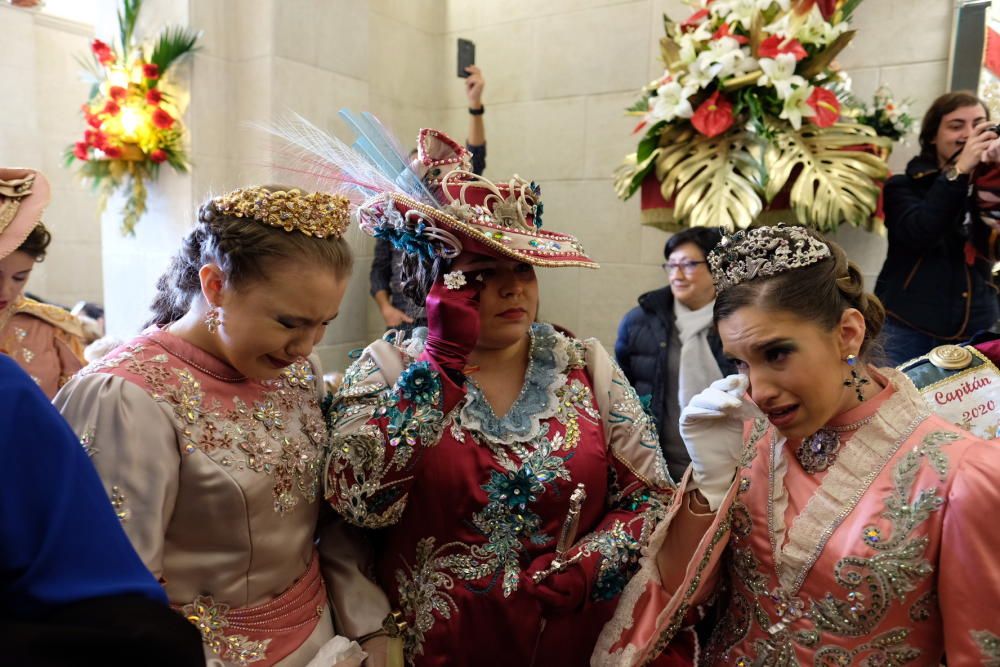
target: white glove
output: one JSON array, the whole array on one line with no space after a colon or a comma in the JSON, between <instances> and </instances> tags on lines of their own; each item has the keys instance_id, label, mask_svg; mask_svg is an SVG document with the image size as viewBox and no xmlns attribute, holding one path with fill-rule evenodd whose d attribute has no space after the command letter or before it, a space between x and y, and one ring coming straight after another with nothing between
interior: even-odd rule
<instances>
[{"instance_id":1,"label":"white glove","mask_svg":"<svg viewBox=\"0 0 1000 667\"><path fill-rule=\"evenodd\" d=\"M718 509L732 484L743 448L743 422L757 417L761 413L752 403L742 400L750 383L746 375L734 374L712 383L709 387L692 398L688 406L682 410L679 425L680 433L691 459L693 487L699 489L713 511Z\"/></svg>"}]
</instances>

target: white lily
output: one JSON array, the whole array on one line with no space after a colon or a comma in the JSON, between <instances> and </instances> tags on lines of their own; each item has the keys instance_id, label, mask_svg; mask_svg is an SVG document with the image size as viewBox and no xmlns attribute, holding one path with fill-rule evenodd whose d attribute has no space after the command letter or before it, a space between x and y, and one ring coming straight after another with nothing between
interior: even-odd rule
<instances>
[{"instance_id":1,"label":"white lily","mask_svg":"<svg viewBox=\"0 0 1000 667\"><path fill-rule=\"evenodd\" d=\"M764 74L756 81L758 86L770 86L774 87L780 99L784 100L788 98L794 88L803 87L806 83L804 78L795 74L796 62L795 54L786 53L778 55L774 58L761 58L758 64Z\"/></svg>"},{"instance_id":2,"label":"white lily","mask_svg":"<svg viewBox=\"0 0 1000 667\"><path fill-rule=\"evenodd\" d=\"M834 25L824 19L818 5L814 5L804 18L796 31L795 37L803 44L811 44L819 46L825 46L833 41L848 29L846 21Z\"/></svg>"},{"instance_id":3,"label":"white lily","mask_svg":"<svg viewBox=\"0 0 1000 667\"><path fill-rule=\"evenodd\" d=\"M802 121L803 117L809 117L814 116L816 112L807 102L813 91L813 86L806 85L793 89L784 101L784 105L779 117L788 120L795 130L801 129Z\"/></svg>"},{"instance_id":4,"label":"white lily","mask_svg":"<svg viewBox=\"0 0 1000 667\"><path fill-rule=\"evenodd\" d=\"M697 56L696 63L703 70L721 79L741 72L747 55L743 50L737 40L731 37L723 37L709 42L709 47Z\"/></svg>"},{"instance_id":5,"label":"white lily","mask_svg":"<svg viewBox=\"0 0 1000 667\"><path fill-rule=\"evenodd\" d=\"M659 87L656 96L653 100L649 115L651 122L666 121L671 121L677 118L690 118L693 114L693 109L690 102L690 98L698 89L690 85L684 86L675 81L670 81Z\"/></svg>"},{"instance_id":6,"label":"white lily","mask_svg":"<svg viewBox=\"0 0 1000 667\"><path fill-rule=\"evenodd\" d=\"M688 69L688 73L683 78L684 85L693 87L696 90L704 89L715 80L714 73L704 70L696 60L695 62L691 63Z\"/></svg>"}]
</instances>

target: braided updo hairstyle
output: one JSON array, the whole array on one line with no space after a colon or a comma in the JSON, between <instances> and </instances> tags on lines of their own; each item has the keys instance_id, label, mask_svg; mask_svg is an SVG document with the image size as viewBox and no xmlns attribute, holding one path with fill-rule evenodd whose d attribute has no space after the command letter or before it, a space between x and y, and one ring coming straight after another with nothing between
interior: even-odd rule
<instances>
[{"instance_id":1,"label":"braided updo hairstyle","mask_svg":"<svg viewBox=\"0 0 1000 667\"><path fill-rule=\"evenodd\" d=\"M200 270L205 264L213 263L220 267L225 277L227 287L238 290L250 284L267 279L269 270L282 263L309 264L333 270L339 279L350 273L353 262L351 251L346 241L338 237L315 238L296 231L288 232L253 220L222 214L210 199L199 208L196 225L183 239L181 248L171 261L167 270L157 281L157 293L151 306L153 316L146 326L153 324L163 326L179 320L190 308L195 297L201 293ZM288 190L286 186L269 185L264 187L269 191Z\"/></svg>"},{"instance_id":2,"label":"braided updo hairstyle","mask_svg":"<svg viewBox=\"0 0 1000 667\"><path fill-rule=\"evenodd\" d=\"M848 259L843 249L835 243L825 239L810 229L809 234L829 247L831 256L805 267L792 269L778 274L744 282L728 288L718 295L714 308L715 322L724 320L740 308L754 306L767 310L793 313L805 320L812 321L826 330L832 330L840 322L843 312L849 308L857 309L865 319L865 336L858 356L865 362L877 362L881 352L877 341L885 321L885 310L878 297L864 290L863 277L858 266Z\"/></svg>"}]
</instances>

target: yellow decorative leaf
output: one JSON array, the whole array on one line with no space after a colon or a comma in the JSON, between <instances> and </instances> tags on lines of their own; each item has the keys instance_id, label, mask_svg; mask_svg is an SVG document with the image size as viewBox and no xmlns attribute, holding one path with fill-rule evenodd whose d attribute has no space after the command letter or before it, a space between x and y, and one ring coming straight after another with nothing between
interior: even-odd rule
<instances>
[{"instance_id":1,"label":"yellow decorative leaf","mask_svg":"<svg viewBox=\"0 0 1000 667\"><path fill-rule=\"evenodd\" d=\"M690 130L676 133L665 146L662 141L655 168L657 177L662 182L661 191L667 201L674 200L674 218L689 227L718 225L731 230L749 227L762 210L763 176L759 158L761 147L757 138L739 127L735 127L728 132L713 138L705 137Z\"/></svg>"},{"instance_id":2,"label":"yellow decorative leaf","mask_svg":"<svg viewBox=\"0 0 1000 667\"><path fill-rule=\"evenodd\" d=\"M794 178L790 194L791 205L800 221L821 231L832 231L844 222L867 228L876 209L880 187L875 181L887 177L887 166L881 157L856 149L866 145L886 147L889 141L877 136L872 128L864 125L840 123L825 129L806 124L797 132L784 123L776 122L770 125L774 135L765 152L764 161L768 177L765 196L769 202Z\"/></svg>"}]
</instances>

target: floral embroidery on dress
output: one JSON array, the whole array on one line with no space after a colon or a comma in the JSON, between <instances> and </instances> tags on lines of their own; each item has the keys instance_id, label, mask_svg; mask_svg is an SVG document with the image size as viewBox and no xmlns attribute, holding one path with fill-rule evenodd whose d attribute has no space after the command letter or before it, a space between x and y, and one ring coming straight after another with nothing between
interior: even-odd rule
<instances>
[{"instance_id":1,"label":"floral embroidery on dress","mask_svg":"<svg viewBox=\"0 0 1000 667\"><path fill-rule=\"evenodd\" d=\"M243 666L266 659L266 650L272 639L257 641L249 639L246 635L226 634L225 630L230 626L226 616L230 607L222 603L215 603L211 596L199 596L191 603L183 606L182 614L201 631L203 643L209 647L214 654L225 660Z\"/></svg>"},{"instance_id":2,"label":"floral embroidery on dress","mask_svg":"<svg viewBox=\"0 0 1000 667\"><path fill-rule=\"evenodd\" d=\"M96 453L100 451L94 444L95 430L91 427L81 435L79 439L81 446L88 457L92 458Z\"/></svg>"},{"instance_id":3,"label":"floral embroidery on dress","mask_svg":"<svg viewBox=\"0 0 1000 667\"><path fill-rule=\"evenodd\" d=\"M131 515L130 509L126 506L127 498L118 486L116 485L111 487L110 496L110 501L116 515L122 523L126 523L129 519Z\"/></svg>"},{"instance_id":4,"label":"floral embroidery on dress","mask_svg":"<svg viewBox=\"0 0 1000 667\"><path fill-rule=\"evenodd\" d=\"M885 501L884 517L892 524L892 531L870 526L859 535L859 541L873 556L852 555L840 559L835 566L835 581L847 591L842 599L829 592L819 599L792 596L780 587L768 592L767 579L751 549L741 546L753 529L749 513L740 510L740 503L733 503L733 546L728 564L732 576L753 596L749 601L735 589L724 618L710 640L707 656L723 662L730 648L746 638L753 621L771 637L754 641L754 660L742 656L748 665L795 665L794 644L816 649L815 665L852 665L863 656L865 665L902 665L920 659L920 651L907 643L910 628L894 628L871 637L867 642L850 650L839 646L820 646L823 634L844 637L872 636L894 603L902 603L935 570L924 554L930 538L913 532L945 503L937 488L913 489L922 461L926 461L944 483L948 475L948 458L940 448L961 437L953 432L939 431L927 434L919 444L900 458L892 471L893 491ZM914 600L909 615L914 622L927 620L937 613L936 597L930 592ZM790 626L801 620L808 628L792 631Z\"/></svg>"},{"instance_id":5,"label":"floral embroidery on dress","mask_svg":"<svg viewBox=\"0 0 1000 667\"><path fill-rule=\"evenodd\" d=\"M988 631L980 630L971 630L970 634L972 638L976 643L981 653L983 660L983 667L1000 667L1000 637Z\"/></svg>"},{"instance_id":6,"label":"floral embroidery on dress","mask_svg":"<svg viewBox=\"0 0 1000 667\"><path fill-rule=\"evenodd\" d=\"M280 378L263 382L266 393L250 407L238 397L234 397L232 409L225 410L218 399L207 400L200 382L188 367L173 367L170 355L153 351L153 346L132 345L87 367L80 374L88 374L119 367L142 378L154 400L168 405L176 419L183 453L190 455L199 450L207 455L222 453L218 460L223 466L269 475L273 480L274 510L279 513L291 511L302 499L310 503L316 500L319 487L319 472L325 448L326 431L316 398L313 394L315 376L308 361L295 362L283 370ZM301 409L299 423L288 423L287 415Z\"/></svg>"}]
</instances>

